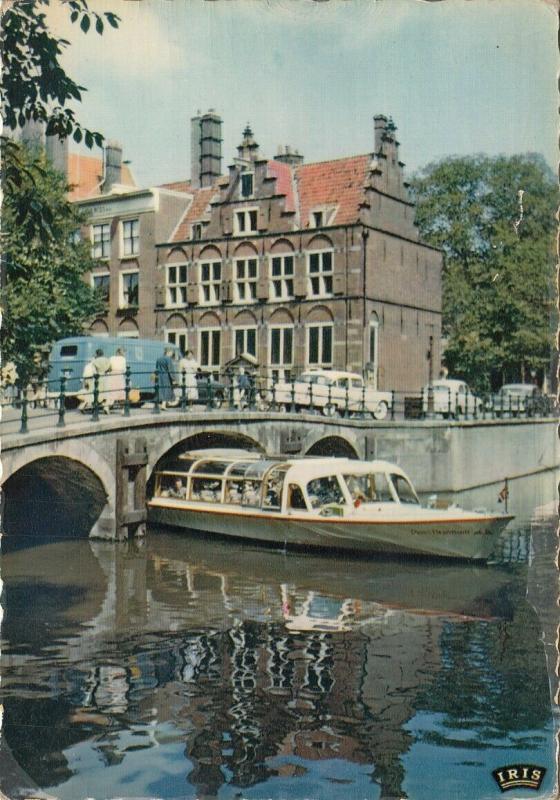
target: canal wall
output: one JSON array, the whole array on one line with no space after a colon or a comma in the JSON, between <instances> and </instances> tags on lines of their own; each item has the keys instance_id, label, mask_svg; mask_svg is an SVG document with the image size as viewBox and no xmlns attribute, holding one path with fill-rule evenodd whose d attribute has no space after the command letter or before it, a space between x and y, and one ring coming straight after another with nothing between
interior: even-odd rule
<instances>
[{"instance_id":1,"label":"canal wall","mask_svg":"<svg viewBox=\"0 0 560 800\"><path fill-rule=\"evenodd\" d=\"M558 421L554 419L534 420L471 420L462 422L430 421L402 424L394 423L394 427L376 430L374 437L374 456L396 462L410 475L419 492L455 493L495 483L503 482L505 478L516 478L556 468L560 465L560 445L558 437Z\"/></svg>"}]
</instances>

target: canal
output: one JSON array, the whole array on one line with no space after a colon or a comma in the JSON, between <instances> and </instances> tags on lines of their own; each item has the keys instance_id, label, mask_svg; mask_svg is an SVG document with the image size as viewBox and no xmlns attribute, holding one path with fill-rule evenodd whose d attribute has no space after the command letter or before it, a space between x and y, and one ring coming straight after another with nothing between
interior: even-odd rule
<instances>
[{"instance_id":1,"label":"canal","mask_svg":"<svg viewBox=\"0 0 560 800\"><path fill-rule=\"evenodd\" d=\"M540 789L510 791L509 797L553 797L556 783L555 726L557 719L551 697L554 668L557 583L555 568L557 475L551 472L510 482L509 505L517 520L504 536L495 563L485 566L295 554L152 529L145 541L116 544L74 538L71 526L46 537L35 531L2 538L1 702L4 707L0 753L0 789L10 798L46 796L66 800L118 798L204 798L314 800L409 798L413 800L480 800L502 796L491 771L509 764L530 764L547 769ZM497 489L493 487L461 498L465 506L496 507Z\"/></svg>"}]
</instances>

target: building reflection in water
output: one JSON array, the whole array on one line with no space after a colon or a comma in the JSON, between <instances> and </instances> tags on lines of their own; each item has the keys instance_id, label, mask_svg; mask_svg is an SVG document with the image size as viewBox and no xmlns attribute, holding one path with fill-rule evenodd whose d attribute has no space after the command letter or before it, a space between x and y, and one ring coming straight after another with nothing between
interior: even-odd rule
<instances>
[{"instance_id":1,"label":"building reflection in water","mask_svg":"<svg viewBox=\"0 0 560 800\"><path fill-rule=\"evenodd\" d=\"M115 769L137 750L163 754L173 744L183 753L180 779L191 797L215 797L226 783L244 790L272 779L304 779L314 762L346 763L360 770L380 798L406 797L404 758L415 740L408 724L420 709L444 714L450 727L475 726L479 740L515 731L543 729L550 717L550 700L538 625L524 599L524 569L374 562L279 554L240 546L233 559L231 545L154 533L146 546L124 545L118 548L105 543L57 543L8 555L3 569L7 598L3 650L4 734L15 758L39 786L63 789L76 767L70 756L78 743L89 742L107 769ZM24 630L18 630L10 602L32 574L36 603L56 589L58 601L41 630L34 630L32 653ZM31 718L37 722L35 737L22 722ZM528 658L532 669L531 683L526 682ZM110 786L107 770L99 786ZM99 593L100 575L104 576L105 592Z\"/></svg>"}]
</instances>

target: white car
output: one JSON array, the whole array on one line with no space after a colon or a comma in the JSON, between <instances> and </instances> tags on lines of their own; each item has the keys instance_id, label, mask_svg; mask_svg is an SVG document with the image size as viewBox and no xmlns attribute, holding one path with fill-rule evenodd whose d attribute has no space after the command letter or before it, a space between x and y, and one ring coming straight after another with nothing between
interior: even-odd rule
<instances>
[{"instance_id":1,"label":"white car","mask_svg":"<svg viewBox=\"0 0 560 800\"><path fill-rule=\"evenodd\" d=\"M426 385L422 391L423 413L431 412L445 416L455 416L472 415L481 412L483 404L482 400L476 396L464 381L457 379L441 379L433 381L432 386ZM433 407L429 409L429 400L430 388L433 396Z\"/></svg>"},{"instance_id":2,"label":"white car","mask_svg":"<svg viewBox=\"0 0 560 800\"><path fill-rule=\"evenodd\" d=\"M379 420L386 418L392 403L391 392L378 391L365 383L363 378L360 374L344 371L311 369L302 373L293 383L279 382L267 394L268 403L290 410L293 403L297 409L312 408L320 409L325 416L334 416L346 412L355 413L364 411Z\"/></svg>"}]
</instances>

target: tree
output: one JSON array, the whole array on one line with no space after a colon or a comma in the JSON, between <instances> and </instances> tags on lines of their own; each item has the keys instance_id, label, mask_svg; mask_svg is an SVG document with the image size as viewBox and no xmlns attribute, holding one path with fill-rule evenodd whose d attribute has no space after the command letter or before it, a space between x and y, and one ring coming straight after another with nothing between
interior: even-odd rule
<instances>
[{"instance_id":1,"label":"tree","mask_svg":"<svg viewBox=\"0 0 560 800\"><path fill-rule=\"evenodd\" d=\"M3 207L3 250L7 279L3 294L3 320L1 332L3 360L15 362L20 380L25 382L34 370L34 356L42 346L63 337L81 333L85 322L104 307L100 299L83 279L83 275L95 266L88 245L75 235L83 221L81 214L67 199L67 187L64 178L49 165L44 153L19 146L17 156L24 168L19 188L5 195ZM37 196L51 210L51 240L47 244L38 233L31 237L18 223L18 210L21 204L33 205Z\"/></svg>"},{"instance_id":2,"label":"tree","mask_svg":"<svg viewBox=\"0 0 560 800\"><path fill-rule=\"evenodd\" d=\"M443 331L449 340L444 356L451 373L463 376L481 391L506 380L526 381L533 369L542 375L549 363L552 347L551 316L553 312L554 239L557 192L553 175L541 156L530 154L508 157L451 157L427 166L413 179L412 188L417 204L417 221L422 237L428 242L443 249L445 257L443 280Z\"/></svg>"},{"instance_id":3,"label":"tree","mask_svg":"<svg viewBox=\"0 0 560 800\"><path fill-rule=\"evenodd\" d=\"M95 144L102 146L103 135L82 127L68 103L80 100L85 89L68 76L60 63L60 56L69 42L53 35L48 27L45 10L50 4L50 0L17 0L3 12L0 28L0 45L2 52L2 74L0 80L1 115L5 128L13 131L31 121L44 124L46 133L64 139L70 136L78 143L82 141L90 148ZM3 190L6 194L12 192L24 199L24 195L19 193L22 181L41 177L28 171L39 166L19 159L20 150L11 137L0 136ZM89 9L88 0L55 0L58 4L67 8L71 22L79 25L84 34L93 29L99 34L103 33L106 21L114 28L118 27L119 17L111 12L98 13ZM12 210L20 224L25 225L46 240L52 235L50 209L36 195L32 206L14 206Z\"/></svg>"}]
</instances>

